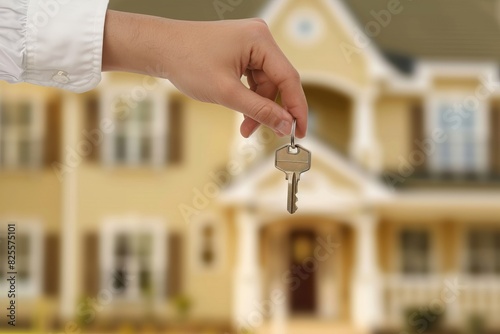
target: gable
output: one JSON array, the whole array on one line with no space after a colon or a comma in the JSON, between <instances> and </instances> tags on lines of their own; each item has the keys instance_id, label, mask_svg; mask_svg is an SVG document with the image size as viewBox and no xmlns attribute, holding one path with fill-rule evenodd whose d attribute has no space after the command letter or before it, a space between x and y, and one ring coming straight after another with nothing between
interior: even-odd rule
<instances>
[{"instance_id":1,"label":"gable","mask_svg":"<svg viewBox=\"0 0 500 334\"><path fill-rule=\"evenodd\" d=\"M273 35L283 51L300 72L320 72L342 77L359 85L363 85L367 82L369 74L367 59L364 55L365 49L356 49L361 54L354 54L350 57L346 57L345 48L353 47L357 45L352 37L352 33L339 18L342 13L335 13L335 9L329 4L329 0L290 0L281 1L282 5L278 8L269 8L262 15L268 22Z\"/></svg>"},{"instance_id":2,"label":"gable","mask_svg":"<svg viewBox=\"0 0 500 334\"><path fill-rule=\"evenodd\" d=\"M334 207L341 210L344 205L351 204L355 206L365 199L385 200L389 195L388 190L382 185L330 148L314 139L302 139L301 144L312 152L312 165L310 170L302 175L299 184L298 205L316 210L329 210ZM287 185L285 174L274 168L274 155L269 157L254 169L243 174L241 178L224 191L221 197L222 202L228 204L253 204L259 206L267 206L275 208L281 205L286 209Z\"/></svg>"}]
</instances>

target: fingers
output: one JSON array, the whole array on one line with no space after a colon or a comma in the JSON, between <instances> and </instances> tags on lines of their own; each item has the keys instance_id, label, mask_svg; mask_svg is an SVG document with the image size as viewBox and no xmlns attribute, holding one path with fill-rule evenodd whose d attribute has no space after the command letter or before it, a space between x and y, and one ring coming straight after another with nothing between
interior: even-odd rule
<instances>
[{"instance_id":1,"label":"fingers","mask_svg":"<svg viewBox=\"0 0 500 334\"><path fill-rule=\"evenodd\" d=\"M268 77L278 88L281 93L283 108L297 119L297 137L301 138L305 136L307 128L307 116L308 110L307 103L298 72L294 68L273 40L271 42L258 44L255 51L252 55L251 63L250 65L254 68L262 69Z\"/></svg>"},{"instance_id":2,"label":"fingers","mask_svg":"<svg viewBox=\"0 0 500 334\"><path fill-rule=\"evenodd\" d=\"M224 98L223 104L230 108L241 112L250 118L259 123L263 124L284 135L290 134L293 120L292 116L280 106L277 103L254 92L245 87L240 81L236 81L230 88L231 94L227 94ZM252 130L251 120L249 125L245 125L245 129L242 129L242 136L249 136Z\"/></svg>"},{"instance_id":3,"label":"fingers","mask_svg":"<svg viewBox=\"0 0 500 334\"><path fill-rule=\"evenodd\" d=\"M255 92L258 86L254 79L252 71L253 70L247 69L244 74L247 78L247 82L249 86L250 89Z\"/></svg>"},{"instance_id":4,"label":"fingers","mask_svg":"<svg viewBox=\"0 0 500 334\"><path fill-rule=\"evenodd\" d=\"M262 71L252 71L248 76L248 81L252 80L254 87L253 91L254 91L259 95L272 101L275 101L278 92L278 88L271 82L269 80ZM248 137L256 131L260 124L256 121L249 117L245 117L245 119L242 123L240 129L241 134L246 138Z\"/></svg>"},{"instance_id":5,"label":"fingers","mask_svg":"<svg viewBox=\"0 0 500 334\"><path fill-rule=\"evenodd\" d=\"M259 123L253 119L245 115L245 117L240 127L240 132L243 137L247 138L251 136L258 128L261 124Z\"/></svg>"}]
</instances>

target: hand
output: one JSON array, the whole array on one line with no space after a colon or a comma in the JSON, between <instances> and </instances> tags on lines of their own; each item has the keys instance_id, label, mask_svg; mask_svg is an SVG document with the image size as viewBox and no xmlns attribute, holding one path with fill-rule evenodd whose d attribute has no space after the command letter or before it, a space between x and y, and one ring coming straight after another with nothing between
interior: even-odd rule
<instances>
[{"instance_id":1,"label":"hand","mask_svg":"<svg viewBox=\"0 0 500 334\"><path fill-rule=\"evenodd\" d=\"M103 70L118 70L150 74L146 69L161 69L153 75L169 79L180 91L197 100L219 104L243 113L245 117L240 129L242 135L248 138L262 123L279 134L290 135L293 118L297 119L297 137L301 138L305 136L307 127L307 104L298 73L289 62L277 45L264 21L257 19L230 21L204 22L179 21L126 13L109 11L106 19L103 60ZM283 107L274 102L279 91L283 102ZM250 89L244 86L240 79L246 74Z\"/></svg>"}]
</instances>

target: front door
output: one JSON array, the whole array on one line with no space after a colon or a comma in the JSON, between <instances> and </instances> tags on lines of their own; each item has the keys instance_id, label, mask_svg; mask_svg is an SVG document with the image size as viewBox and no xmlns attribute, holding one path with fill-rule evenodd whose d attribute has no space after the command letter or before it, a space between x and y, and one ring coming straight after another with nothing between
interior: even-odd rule
<instances>
[{"instance_id":1,"label":"front door","mask_svg":"<svg viewBox=\"0 0 500 334\"><path fill-rule=\"evenodd\" d=\"M316 312L316 295L317 291L316 281L317 273L313 270L314 266L311 262L314 257L314 250L316 246L316 236L313 231L304 230L291 232L290 241L291 248L290 252L291 256L291 264L290 269L293 276L289 287L290 291L290 305L292 313L308 314L312 314Z\"/></svg>"}]
</instances>

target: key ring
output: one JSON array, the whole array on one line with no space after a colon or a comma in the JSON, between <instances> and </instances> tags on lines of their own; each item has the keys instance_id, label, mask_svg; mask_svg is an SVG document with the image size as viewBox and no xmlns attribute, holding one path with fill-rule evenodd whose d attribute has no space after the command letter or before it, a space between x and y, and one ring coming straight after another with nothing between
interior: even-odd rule
<instances>
[{"instance_id":1,"label":"key ring","mask_svg":"<svg viewBox=\"0 0 500 334\"><path fill-rule=\"evenodd\" d=\"M291 146L294 150L296 148L295 145L295 137L296 123L296 119L294 118L292 126L291 137Z\"/></svg>"}]
</instances>

